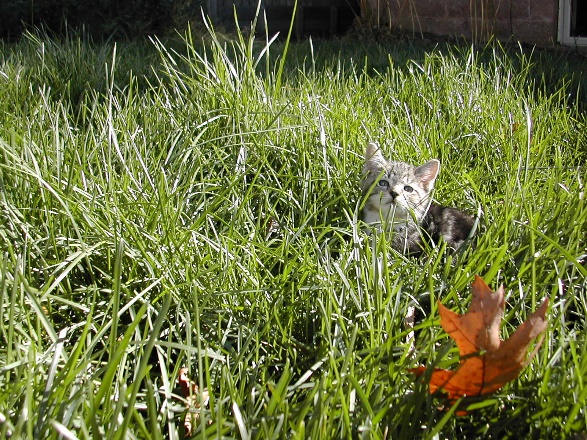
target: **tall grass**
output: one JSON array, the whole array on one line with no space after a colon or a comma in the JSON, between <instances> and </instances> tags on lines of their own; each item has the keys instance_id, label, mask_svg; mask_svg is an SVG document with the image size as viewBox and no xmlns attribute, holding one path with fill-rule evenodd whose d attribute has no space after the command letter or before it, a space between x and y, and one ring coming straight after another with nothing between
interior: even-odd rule
<instances>
[{"instance_id":1,"label":"tall grass","mask_svg":"<svg viewBox=\"0 0 587 440\"><path fill-rule=\"evenodd\" d=\"M181 438L187 403L176 386L179 368L186 366L200 390L208 389L209 402L189 407L199 415L193 432L197 438L341 438L568 437L586 432L587 357L585 331L587 304L585 165L587 137L581 76L567 76L559 66L576 62L556 55L501 47L421 46L415 43L388 46L351 40L291 44L286 58L283 42L237 36L233 41L213 32L201 43L188 34L181 44L156 42L150 46L95 45L82 39L57 42L32 34L14 46L3 46L0 61L0 238L3 250L0 265L0 434L20 438ZM539 354L517 379L463 418L443 409L406 370L419 364L455 367L459 354L438 325L437 300L461 312L469 305L469 284L478 273L494 288L504 282L508 298L502 336L507 337L545 297L550 297L549 329ZM359 186L363 147L370 140L379 142L391 158L418 163L437 156L443 165L435 196L440 202L482 213L475 247L455 256L438 247L418 261L391 253L387 236L369 236L361 228ZM412 354L403 320L410 305L422 310L415 350Z\"/></svg>"}]
</instances>

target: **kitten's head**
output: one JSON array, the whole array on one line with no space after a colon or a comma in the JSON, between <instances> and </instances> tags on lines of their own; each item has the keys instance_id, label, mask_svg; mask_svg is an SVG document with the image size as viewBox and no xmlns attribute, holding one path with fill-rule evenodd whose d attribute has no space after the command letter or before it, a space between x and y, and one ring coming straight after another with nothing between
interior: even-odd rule
<instances>
[{"instance_id":1,"label":"kitten's head","mask_svg":"<svg viewBox=\"0 0 587 440\"><path fill-rule=\"evenodd\" d=\"M374 143L369 143L366 149L365 160L363 171L362 192L367 199L363 210L365 222L375 222L384 219L403 221L414 219L419 223L426 213L429 205L429 200L441 163L435 159L429 161L420 166L413 166L403 162L390 161L384 158L378 145Z\"/></svg>"}]
</instances>

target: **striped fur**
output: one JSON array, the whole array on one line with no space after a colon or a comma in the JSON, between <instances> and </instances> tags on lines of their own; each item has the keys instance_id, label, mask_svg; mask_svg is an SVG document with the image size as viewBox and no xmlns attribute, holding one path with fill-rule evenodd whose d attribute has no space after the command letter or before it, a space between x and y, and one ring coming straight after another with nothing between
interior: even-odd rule
<instances>
[{"instance_id":1,"label":"striped fur","mask_svg":"<svg viewBox=\"0 0 587 440\"><path fill-rule=\"evenodd\" d=\"M422 252L425 240L429 245L436 245L442 238L451 248L458 249L470 235L474 224L474 218L455 208L445 207L432 202L431 196L440 168L440 162L435 159L431 160L420 166L415 166L402 162L390 161L384 158L377 144L371 143L367 146L363 170L362 193L366 199L363 209L363 218L365 222L382 226L393 230L392 247L405 254L418 254Z\"/></svg>"}]
</instances>

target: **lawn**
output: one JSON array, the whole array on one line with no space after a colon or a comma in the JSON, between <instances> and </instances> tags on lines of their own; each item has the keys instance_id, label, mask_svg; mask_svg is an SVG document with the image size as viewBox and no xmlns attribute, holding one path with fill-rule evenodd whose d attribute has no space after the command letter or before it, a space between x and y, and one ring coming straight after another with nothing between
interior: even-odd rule
<instances>
[{"instance_id":1,"label":"lawn","mask_svg":"<svg viewBox=\"0 0 587 440\"><path fill-rule=\"evenodd\" d=\"M188 406L195 438L435 438L587 438L587 239L586 162L587 156L587 59L560 51L541 51L493 43L485 46L404 39L372 41L356 36L336 40L291 42L238 35L229 38L213 31L202 39L186 34L182 39L132 43L96 43L76 34L58 41L40 33L26 35L19 43L0 45L0 435L15 438L184 438ZM419 366L456 368L459 350L439 325L437 300L456 312L465 312L471 300L470 285L477 273L494 289L505 285L506 305L501 337L506 339L546 297L550 299L549 324L541 349L519 377L460 416L407 370ZM474 245L455 255L440 245L418 259L392 253L387 235L368 234L360 221L361 200L359 186L366 142L377 141L389 157L417 164L436 157L443 162L434 199L481 216ZM185 397L177 383L181 367L201 390L207 389L208 402ZM403 318L411 305L418 309L416 349L411 353Z\"/></svg>"}]
</instances>

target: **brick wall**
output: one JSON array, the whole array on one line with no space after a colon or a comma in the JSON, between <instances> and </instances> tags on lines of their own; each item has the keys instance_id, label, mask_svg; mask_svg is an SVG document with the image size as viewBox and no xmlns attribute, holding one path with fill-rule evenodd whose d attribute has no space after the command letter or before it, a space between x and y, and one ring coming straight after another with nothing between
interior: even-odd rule
<instances>
[{"instance_id":1,"label":"brick wall","mask_svg":"<svg viewBox=\"0 0 587 440\"><path fill-rule=\"evenodd\" d=\"M556 42L558 21L558 0L369 0L373 11L377 11L378 6L381 19L402 30L429 33L439 35L462 36L478 41L485 40L491 35L501 40L514 40L544 46L551 45Z\"/></svg>"}]
</instances>

